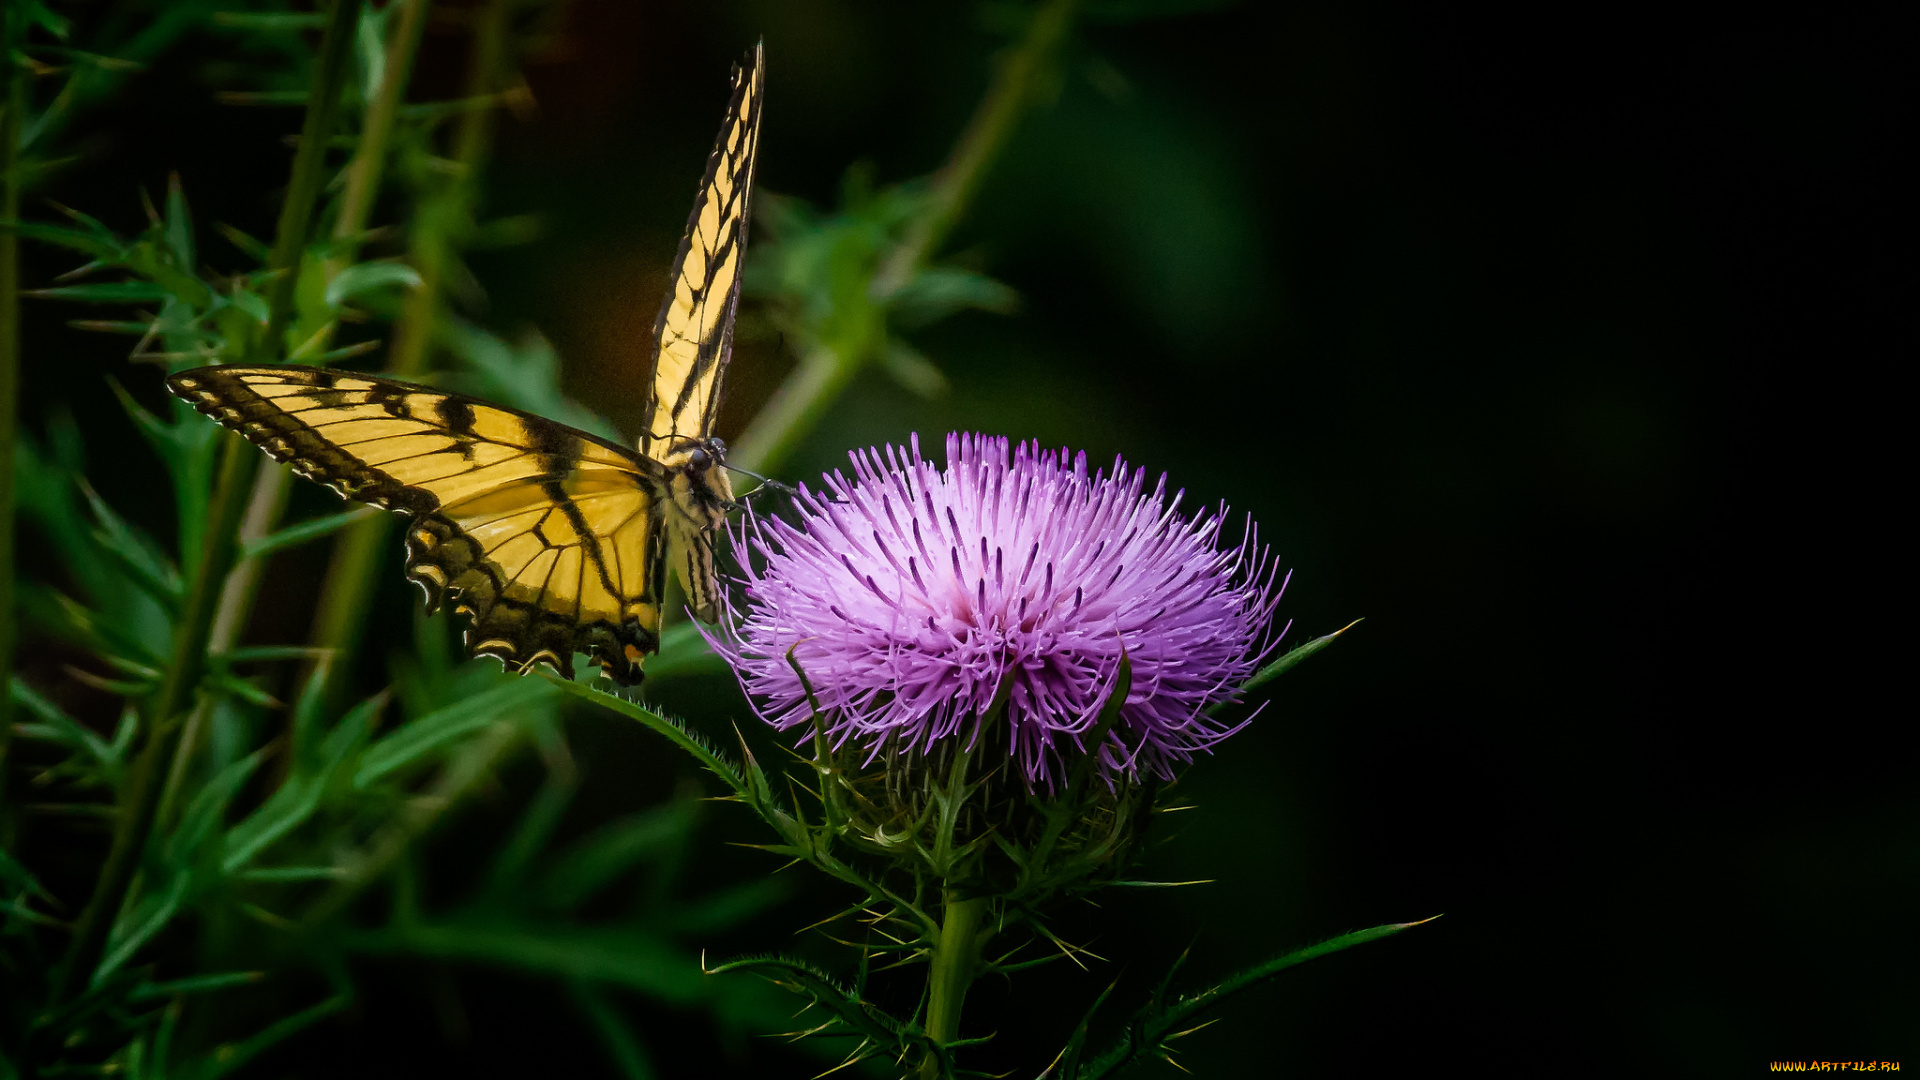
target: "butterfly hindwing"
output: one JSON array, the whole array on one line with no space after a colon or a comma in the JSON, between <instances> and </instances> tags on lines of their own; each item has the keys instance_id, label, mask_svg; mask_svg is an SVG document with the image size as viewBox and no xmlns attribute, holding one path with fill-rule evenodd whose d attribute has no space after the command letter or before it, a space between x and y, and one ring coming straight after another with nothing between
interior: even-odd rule
<instances>
[{"instance_id":1,"label":"butterfly hindwing","mask_svg":"<svg viewBox=\"0 0 1920 1080\"><path fill-rule=\"evenodd\" d=\"M750 198L762 107L764 72L761 49L757 47L736 71L729 109L710 157L669 278L669 289L656 322L653 367L640 442L642 454L673 464L677 440L704 440L711 435L719 404L721 378L730 354L748 231Z\"/></svg>"},{"instance_id":2,"label":"butterfly hindwing","mask_svg":"<svg viewBox=\"0 0 1920 1080\"><path fill-rule=\"evenodd\" d=\"M407 574L425 590L431 608L445 601L470 618L469 651L497 656L514 668L542 662L569 676L573 651L590 652L614 677L637 682L641 656L656 650L667 561L666 473L658 464L593 436L538 417L457 395L368 376L298 367L229 367L185 371L169 379L169 389L303 474L353 499L413 515L407 534Z\"/></svg>"}]
</instances>

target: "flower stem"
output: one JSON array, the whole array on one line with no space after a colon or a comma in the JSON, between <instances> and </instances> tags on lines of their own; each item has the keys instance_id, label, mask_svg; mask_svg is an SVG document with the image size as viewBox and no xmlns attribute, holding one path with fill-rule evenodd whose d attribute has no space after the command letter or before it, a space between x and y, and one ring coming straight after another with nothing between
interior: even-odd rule
<instances>
[{"instance_id":1,"label":"flower stem","mask_svg":"<svg viewBox=\"0 0 1920 1080\"><path fill-rule=\"evenodd\" d=\"M957 1040L963 1000L975 973L980 935L988 902L985 897L961 898L952 890L947 890L939 937L930 960L926 1033L935 1042L943 1045ZM921 1080L934 1080L942 1075L940 1059L930 1054L920 1067Z\"/></svg>"},{"instance_id":2,"label":"flower stem","mask_svg":"<svg viewBox=\"0 0 1920 1080\"><path fill-rule=\"evenodd\" d=\"M923 209L906 227L902 242L881 259L869 287L860 294L861 311L842 313L850 330L809 351L733 448L730 459L743 468L764 472L777 471L855 376L885 345L885 303L926 263L960 219L990 167L1034 97L1034 89L1071 24L1077 0L1049 0L1032 17L1019 44L1002 57L987 92L945 164L938 171Z\"/></svg>"}]
</instances>

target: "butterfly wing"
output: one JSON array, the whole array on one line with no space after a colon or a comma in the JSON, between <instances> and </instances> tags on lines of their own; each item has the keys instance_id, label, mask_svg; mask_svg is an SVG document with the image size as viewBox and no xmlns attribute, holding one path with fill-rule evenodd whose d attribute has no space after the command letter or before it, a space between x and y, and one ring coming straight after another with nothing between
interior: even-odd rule
<instances>
[{"instance_id":1,"label":"butterfly wing","mask_svg":"<svg viewBox=\"0 0 1920 1080\"><path fill-rule=\"evenodd\" d=\"M539 417L442 391L356 374L301 367L229 367L185 371L168 379L169 389L301 473L350 498L412 515L407 537L406 573L426 594L430 611L447 601L472 620L466 638L470 653L493 655L519 671L543 662L570 678L572 653L588 652L617 680L637 683L643 656L657 650L667 559L668 480L663 467L615 444Z\"/></svg>"},{"instance_id":2,"label":"butterfly wing","mask_svg":"<svg viewBox=\"0 0 1920 1080\"><path fill-rule=\"evenodd\" d=\"M680 443L711 437L720 398L721 378L729 358L749 224L748 211L759 132L764 80L762 49L758 45L734 72L734 85L728 111L708 162L670 277L670 287L655 325L655 342L649 398L644 408L640 451L648 457L673 466L689 448Z\"/></svg>"}]
</instances>

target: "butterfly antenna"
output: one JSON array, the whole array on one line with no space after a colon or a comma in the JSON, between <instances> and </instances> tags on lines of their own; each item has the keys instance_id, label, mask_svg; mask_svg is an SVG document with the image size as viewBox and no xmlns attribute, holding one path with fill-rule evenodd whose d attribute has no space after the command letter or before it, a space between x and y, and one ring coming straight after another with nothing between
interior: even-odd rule
<instances>
[{"instance_id":1,"label":"butterfly antenna","mask_svg":"<svg viewBox=\"0 0 1920 1080\"><path fill-rule=\"evenodd\" d=\"M723 466L732 472L738 473L759 481L759 486L741 496L735 501L740 505L744 506L748 500L760 495L764 490L783 494L793 499L798 499L801 493L797 488L741 467L730 464ZM845 501L827 491L815 495L830 503Z\"/></svg>"},{"instance_id":2,"label":"butterfly antenna","mask_svg":"<svg viewBox=\"0 0 1920 1080\"><path fill-rule=\"evenodd\" d=\"M731 472L738 473L759 481L762 487L766 487L792 495L799 494L795 488L752 471L732 464L723 466Z\"/></svg>"}]
</instances>

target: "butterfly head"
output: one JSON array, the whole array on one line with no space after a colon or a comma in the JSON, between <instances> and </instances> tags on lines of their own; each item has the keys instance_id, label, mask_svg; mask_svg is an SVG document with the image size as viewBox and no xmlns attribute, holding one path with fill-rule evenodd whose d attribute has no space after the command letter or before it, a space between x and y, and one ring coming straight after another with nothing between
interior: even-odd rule
<instances>
[{"instance_id":1,"label":"butterfly head","mask_svg":"<svg viewBox=\"0 0 1920 1080\"><path fill-rule=\"evenodd\" d=\"M723 441L717 437L709 437L704 439L690 441L691 445L686 448L687 462L686 467L692 471L707 472L723 466L726 453L726 447Z\"/></svg>"},{"instance_id":2,"label":"butterfly head","mask_svg":"<svg viewBox=\"0 0 1920 1080\"><path fill-rule=\"evenodd\" d=\"M663 460L673 471L675 498L691 516L717 521L733 503L732 489L725 469L726 445L718 437L680 439L665 454Z\"/></svg>"}]
</instances>

